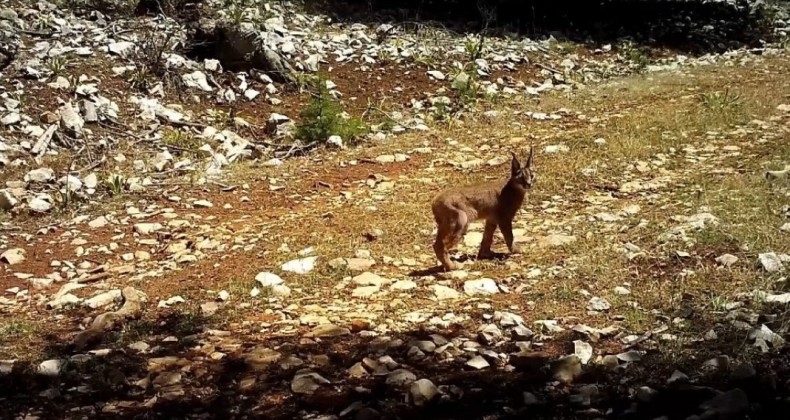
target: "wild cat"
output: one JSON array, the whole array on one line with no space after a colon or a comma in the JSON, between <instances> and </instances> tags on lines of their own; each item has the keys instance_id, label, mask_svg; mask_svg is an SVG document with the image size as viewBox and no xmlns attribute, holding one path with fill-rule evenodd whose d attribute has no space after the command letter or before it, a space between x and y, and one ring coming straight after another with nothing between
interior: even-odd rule
<instances>
[{"instance_id":1,"label":"wild cat","mask_svg":"<svg viewBox=\"0 0 790 420\"><path fill-rule=\"evenodd\" d=\"M531 146L528 156L522 165L512 151L511 169L509 178L475 185L447 189L435 196L432 202L432 211L438 228L434 249L437 257L446 271L459 269L459 264L450 260L449 253L461 240L467 231L470 223L479 219L486 219L485 228L478 255L478 260L492 257L491 246L497 226L502 233L510 253L518 253L517 249L513 242L512 223L514 216L522 205L527 191L531 188L536 178L533 168L533 150Z\"/></svg>"}]
</instances>

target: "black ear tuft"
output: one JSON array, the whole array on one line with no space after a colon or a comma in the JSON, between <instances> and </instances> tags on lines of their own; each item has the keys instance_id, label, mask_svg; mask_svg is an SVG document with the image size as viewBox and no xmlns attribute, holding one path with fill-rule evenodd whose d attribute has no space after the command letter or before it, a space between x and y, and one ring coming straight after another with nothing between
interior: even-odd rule
<instances>
[{"instance_id":1,"label":"black ear tuft","mask_svg":"<svg viewBox=\"0 0 790 420\"><path fill-rule=\"evenodd\" d=\"M521 170L521 165L517 159L516 154L511 151L512 158L511 163L511 177L516 177L519 173Z\"/></svg>"},{"instance_id":2,"label":"black ear tuft","mask_svg":"<svg viewBox=\"0 0 790 420\"><path fill-rule=\"evenodd\" d=\"M530 168L532 167L533 159L533 148L534 147L530 146L529 153L525 163L525 167Z\"/></svg>"}]
</instances>

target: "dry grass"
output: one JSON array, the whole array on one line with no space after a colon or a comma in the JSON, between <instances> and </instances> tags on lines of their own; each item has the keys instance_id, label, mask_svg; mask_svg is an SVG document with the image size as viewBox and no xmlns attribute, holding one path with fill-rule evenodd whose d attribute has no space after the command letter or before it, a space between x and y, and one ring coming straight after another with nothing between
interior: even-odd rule
<instances>
[{"instance_id":1,"label":"dry grass","mask_svg":"<svg viewBox=\"0 0 790 420\"><path fill-rule=\"evenodd\" d=\"M475 276L492 278L520 292L487 298L495 307L517 311L529 321L570 316L600 328L611 319L587 314L589 296L602 296L612 303L611 313L622 316L622 328L641 333L675 313L686 297L715 312L738 293L764 287L770 281L756 271L753 263L757 252L790 250L789 238L778 229L784 216L778 210L789 203L786 187L766 184L761 172L766 168L781 168L790 158L788 142L756 143L766 133L748 128L750 120L768 120L790 92L790 84L784 76L790 69L788 59L769 59L766 63L741 67L713 67L691 70L685 76L667 75L637 76L569 95L560 94L500 104L501 116L492 123L479 118L426 134L407 134L394 141L348 151L327 152L320 156L288 160L276 169L249 162L238 166L228 183L253 185L245 194L264 196L270 177L287 186L284 194L299 204L299 209L257 226L241 219L237 224L253 232L266 232L253 250L231 252L195 275L203 290L177 291L191 302L207 302L223 289L231 293L231 304L216 316L228 322L255 324L267 309L283 307L265 297L249 298L257 271L274 271L304 248L315 247L320 269L307 276L282 275L293 292L287 304L329 306L333 300L350 303L352 287L336 288L350 273L327 268L326 262L336 257L351 257L359 250L369 250L379 263L371 270L392 279L412 278L421 286L440 281L459 289L460 284L434 276L410 276L410 272L436 265L432 249L434 223L429 208L430 199L440 188L506 175L507 166L461 169L446 162L507 155L509 148L565 143L569 152L536 156L539 181L514 225L528 240L522 255L495 261L474 261L465 265ZM696 245L659 244L657 236L675 224L671 216L694 214L706 208L721 219L721 226L696 235ZM457 303L435 302L423 290L405 295L390 294L376 311L380 318L402 316L403 309L443 312L461 309ZM610 195L598 187L662 175L662 169L672 170L672 183L659 192L619 196L612 206L597 205L589 200ZM741 144L741 154L730 154L714 162L688 162L683 148L702 141L719 146ZM579 241L564 248L540 249L530 246L537 236L561 232L576 235ZM396 152L410 153L413 160L403 165L351 165L351 160ZM637 203L642 211L610 225L590 220L592 214L624 208ZM737 107L699 99L730 86L735 79L743 82L730 89L738 94ZM556 121L538 121L512 111L556 112L564 107L571 114ZM742 259L734 269L718 269L712 259L727 251ZM645 255L629 261L622 249L628 241L640 246ZM365 184L368 175L384 175L393 183L386 189L387 179L372 188ZM437 152L424 156L411 152L418 147L431 147ZM621 296L614 293L614 287L627 285L632 294ZM231 310L239 302L251 303L249 310ZM378 229L384 233L371 242L366 235ZM502 253L505 247L498 235L493 248ZM659 153L669 157L663 166L655 164ZM641 161L650 168L644 173L633 170ZM313 186L316 179L331 183L331 188ZM598 170L592 177L581 174L586 167ZM688 251L690 258L678 258L674 251ZM189 277L177 272L180 288ZM592 143L595 138L605 138L605 146ZM194 305L175 310L199 311ZM277 251L285 243L291 252ZM156 279L164 287L169 279ZM526 275L537 268L542 274ZM745 132L733 134L739 125Z\"/></svg>"},{"instance_id":2,"label":"dry grass","mask_svg":"<svg viewBox=\"0 0 790 420\"><path fill-rule=\"evenodd\" d=\"M529 285L518 300L511 296L492 298L499 305L530 310L532 319L577 315L583 318L588 298L582 291L611 300L614 313L624 316L624 327L641 332L657 321L648 309L671 314L688 294L714 309L736 293L765 285L748 261L754 261L754 252L790 249L790 244L776 227L783 215L776 212L788 198L774 192L760 176L762 164L750 159L748 171L712 176L708 170L681 172L687 179L679 179L666 191L652 197L633 197L618 204L639 203L643 212L621 223L633 227L641 218L649 221L647 228L602 233L589 227L583 219L568 223L560 222L586 213L581 197L598 193L591 185L623 181L622 173L639 161L651 161L661 152L675 157L668 168L681 170L683 147L707 138L719 145L737 141L726 134L754 119L767 119L790 92L790 86L783 76L790 68L786 59L769 59L757 73L752 66L693 70L685 76L669 75L638 76L571 96L554 95L541 100L505 104L506 110L514 109L553 112L563 108L588 116L583 121L568 117L556 123L533 122L506 111L497 123L474 122L446 128L428 137L406 135L393 144L367 149L369 155L426 146L444 148L448 138L470 147L472 151L437 154L434 159L455 159L456 154L468 156L485 143L492 147L487 156L506 153L511 138L525 135L509 123L516 120L529 124L529 138L513 146L566 143L571 148L568 153L538 157L539 183L517 224L529 236L566 230L580 237L578 242L563 249L527 249L524 255L502 261L475 262L467 267L483 276L506 281L508 275L538 267L544 272L536 281L514 280L510 286ZM431 248L433 222L427 207L431 197L439 188L504 175L505 167L460 170L436 161L404 175L390 192L349 187L355 198L298 219L300 229L287 229L281 239L294 251L313 245L324 261L365 249L378 258L414 258L418 266L393 270L380 266L376 272L391 271L391 277L404 277L413 269L423 269L435 264ZM679 214L692 215L704 206L723 220L721 228L701 234L700 243L689 249L683 246L672 249L657 243L656 236L673 225L669 217ZM319 288L332 288L342 277L323 271L311 277L289 276L285 281L299 283L304 297ZM751 251L739 253L743 265L731 270L717 269L712 259L720 252L734 252L733 246L747 245ZM745 81L736 87L738 101L729 102L713 93L706 102L701 95L722 91L734 80ZM638 244L648 256L630 262L619 248L628 241ZM551 202L554 195L563 197L550 206L560 208L562 217L545 213L541 202ZM295 255L271 253L266 265L277 266ZM628 283L633 294L619 297L612 292L614 287ZM369 243L362 234L380 228L385 235ZM694 253L688 261L673 257L675 249ZM776 167L789 154L783 149L771 160ZM599 171L593 178L580 175L581 169L591 167ZM598 137L608 140L605 148L591 142ZM416 309L422 300L415 297L408 304ZM743 167L740 163L727 161L720 166ZM473 137L471 133L487 133L485 138ZM500 238L494 247L504 251ZM335 296L346 296L351 290L344 290Z\"/></svg>"}]
</instances>

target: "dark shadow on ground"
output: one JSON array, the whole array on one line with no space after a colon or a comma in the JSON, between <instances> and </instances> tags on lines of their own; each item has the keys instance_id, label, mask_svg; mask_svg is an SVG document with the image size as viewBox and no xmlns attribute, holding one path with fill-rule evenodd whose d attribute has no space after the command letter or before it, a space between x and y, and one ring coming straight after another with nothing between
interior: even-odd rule
<instances>
[{"instance_id":1,"label":"dark shadow on ground","mask_svg":"<svg viewBox=\"0 0 790 420\"><path fill-rule=\"evenodd\" d=\"M770 35L769 23L772 13L762 8L749 8L746 0L726 1L640 0L339 0L305 0L309 7L343 22L359 22L371 25L382 23L403 24L407 30L416 30L423 25L442 27L458 32L477 32L484 29L490 34L521 36L542 39L552 36L573 41L600 45L628 39L647 45L694 53L718 51L745 46L759 46L761 41Z\"/></svg>"},{"instance_id":2,"label":"dark shadow on ground","mask_svg":"<svg viewBox=\"0 0 790 420\"><path fill-rule=\"evenodd\" d=\"M788 346L766 356L749 343L744 331L706 317L705 312L682 308L674 316L683 316L698 336L713 328L717 337L676 348L652 335L633 348L645 350L639 361L607 367L590 363L568 385L556 381L562 355L573 353L573 340L591 341L595 349L617 354L624 351L618 337L597 337L571 331L560 332L550 339L526 338L518 345L507 327L501 329L507 339L495 338L489 342L475 330L412 331L385 338L357 333L321 339L301 336L273 338L253 331L222 332L219 320L228 318L221 311L215 319L175 313L156 319L133 321L120 331L110 332L92 352L74 353L66 343L52 341L47 351L50 357L67 360L59 377L46 377L36 373L33 366L17 364L11 374L0 376L0 418L11 419L32 415L41 418L114 418L160 419L204 418L241 419L252 418L275 419L317 418L318 414L360 419L482 419L529 418L538 419L605 418L650 419L662 416L675 420L702 413L701 404L720 394L737 388L745 392L751 405L748 410L711 418L769 419L790 408L790 371ZM392 357L390 369L403 368L440 386L441 396L421 408L407 402L404 389L386 383L387 374L352 378L347 370L366 357L384 363L383 355ZM452 341L459 336L479 341L491 368L471 370L462 359L473 354L459 343L439 356L426 350L422 355L412 347L417 340L434 340L433 333ZM330 380L311 395L297 395L290 390L293 377L301 369L308 369ZM722 354L731 358L719 368L707 371L701 368L705 361ZM757 321L776 329L790 318L787 314ZM667 380L676 369L689 374L690 380L667 385ZM145 355L129 348L128 344L142 339L152 346ZM659 391L653 396L633 397L640 386L649 386ZM537 402L525 401L525 391L535 395ZM754 372L739 365L740 361L750 361ZM486 325L481 312L477 324ZM498 355L510 355L507 364Z\"/></svg>"}]
</instances>

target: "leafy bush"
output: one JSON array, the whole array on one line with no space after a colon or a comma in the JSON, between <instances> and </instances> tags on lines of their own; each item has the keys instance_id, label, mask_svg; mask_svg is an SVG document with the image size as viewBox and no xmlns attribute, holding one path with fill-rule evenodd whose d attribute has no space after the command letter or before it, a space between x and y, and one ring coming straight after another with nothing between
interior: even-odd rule
<instances>
[{"instance_id":1,"label":"leafy bush","mask_svg":"<svg viewBox=\"0 0 790 420\"><path fill-rule=\"evenodd\" d=\"M331 95L325 81L322 77L318 77L313 87L312 98L310 102L300 113L300 119L296 129L296 137L308 143L325 143L331 135L340 136L344 142L351 144L358 141L368 132L368 128L361 119L353 117L346 118L341 104Z\"/></svg>"},{"instance_id":2,"label":"leafy bush","mask_svg":"<svg viewBox=\"0 0 790 420\"><path fill-rule=\"evenodd\" d=\"M645 47L636 45L633 41L626 41L621 44L619 48L623 57L633 65L637 71L642 71L652 62L649 50Z\"/></svg>"}]
</instances>

